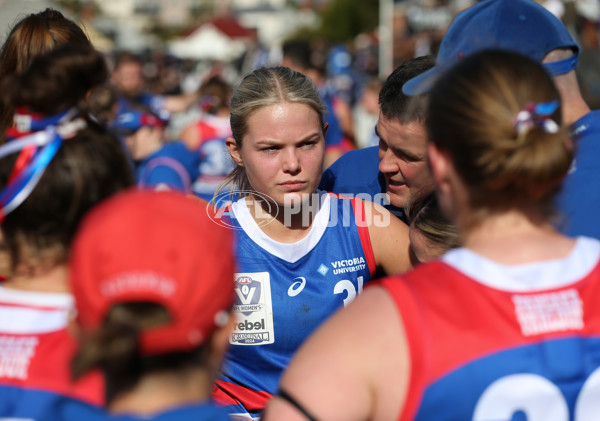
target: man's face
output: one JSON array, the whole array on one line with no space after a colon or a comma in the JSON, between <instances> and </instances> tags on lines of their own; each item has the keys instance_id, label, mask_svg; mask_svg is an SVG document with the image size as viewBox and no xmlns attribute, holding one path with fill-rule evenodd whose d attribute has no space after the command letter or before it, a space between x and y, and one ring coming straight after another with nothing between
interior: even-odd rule
<instances>
[{"instance_id":1,"label":"man's face","mask_svg":"<svg viewBox=\"0 0 600 421\"><path fill-rule=\"evenodd\" d=\"M120 64L118 68L114 70L112 77L113 82L120 91L127 96L133 97L140 94L142 92L144 83L142 73L142 67L140 63L132 61L128 61Z\"/></svg>"},{"instance_id":2,"label":"man's face","mask_svg":"<svg viewBox=\"0 0 600 421\"><path fill-rule=\"evenodd\" d=\"M422 123L417 121L402 123L396 119L386 119L380 112L378 122L376 126L376 132L379 138L379 171L384 175L386 183L386 190L389 195L391 204L400 208L404 208L410 198L417 194L427 194L433 190L433 181L426 160L426 144L427 140L425 127Z\"/></svg>"}]
</instances>

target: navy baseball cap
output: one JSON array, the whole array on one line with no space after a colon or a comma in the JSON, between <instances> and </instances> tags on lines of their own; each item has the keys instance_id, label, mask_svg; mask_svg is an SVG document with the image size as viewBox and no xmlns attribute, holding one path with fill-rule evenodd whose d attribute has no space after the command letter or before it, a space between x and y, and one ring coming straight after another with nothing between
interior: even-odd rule
<instances>
[{"instance_id":1,"label":"navy baseball cap","mask_svg":"<svg viewBox=\"0 0 600 421\"><path fill-rule=\"evenodd\" d=\"M543 64L551 75L565 74L576 67L579 54L579 47L561 21L542 6L531 0L484 0L459 13L450 25L442 41L434 67L403 84L403 92L407 95L415 95L428 92L439 77L462 58L480 51L490 49L509 50L526 56L541 63L546 54L553 50L561 48L571 48L574 53L571 57L555 62Z\"/></svg>"},{"instance_id":2,"label":"navy baseball cap","mask_svg":"<svg viewBox=\"0 0 600 421\"><path fill-rule=\"evenodd\" d=\"M116 116L115 120L110 127L114 130L121 133L132 133L143 127L164 127L166 123L154 114L135 109L127 109Z\"/></svg>"}]
</instances>

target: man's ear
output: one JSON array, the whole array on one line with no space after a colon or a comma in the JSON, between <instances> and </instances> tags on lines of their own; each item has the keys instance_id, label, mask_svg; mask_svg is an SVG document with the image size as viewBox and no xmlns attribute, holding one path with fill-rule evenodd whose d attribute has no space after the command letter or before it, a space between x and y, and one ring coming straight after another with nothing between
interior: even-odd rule
<instances>
[{"instance_id":1,"label":"man's ear","mask_svg":"<svg viewBox=\"0 0 600 421\"><path fill-rule=\"evenodd\" d=\"M323 125L323 134L326 135L327 131L329 127L329 126L328 122L324 122Z\"/></svg>"},{"instance_id":2,"label":"man's ear","mask_svg":"<svg viewBox=\"0 0 600 421\"><path fill-rule=\"evenodd\" d=\"M439 205L446 217L452 221L456 221L458 202L464 202L466 200L466 188L460 179L455 169L454 164L448 153L438 148L433 144L429 142L428 147L428 162L436 188Z\"/></svg>"},{"instance_id":3,"label":"man's ear","mask_svg":"<svg viewBox=\"0 0 600 421\"><path fill-rule=\"evenodd\" d=\"M229 152L234 162L238 165L243 167L244 165L241 155L240 150L240 148L237 143L233 137L227 137L226 140L226 144Z\"/></svg>"},{"instance_id":4,"label":"man's ear","mask_svg":"<svg viewBox=\"0 0 600 421\"><path fill-rule=\"evenodd\" d=\"M448 181L448 172L449 164L447 155L443 152L438 149L433 143L429 142L427 147L428 159L428 164L434 181L439 190L442 186L442 185Z\"/></svg>"}]
</instances>

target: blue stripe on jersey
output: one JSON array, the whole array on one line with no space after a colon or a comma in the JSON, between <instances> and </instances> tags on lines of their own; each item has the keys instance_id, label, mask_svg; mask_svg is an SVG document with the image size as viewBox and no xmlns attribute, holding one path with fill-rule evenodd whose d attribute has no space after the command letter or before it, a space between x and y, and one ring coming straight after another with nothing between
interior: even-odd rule
<instances>
[{"instance_id":1,"label":"blue stripe on jersey","mask_svg":"<svg viewBox=\"0 0 600 421\"><path fill-rule=\"evenodd\" d=\"M39 421L52 421L61 419L58 409L62 402L70 399L59 394L43 390L24 388L6 385L0 385L0 418L23 419Z\"/></svg>"},{"instance_id":2,"label":"blue stripe on jersey","mask_svg":"<svg viewBox=\"0 0 600 421\"><path fill-rule=\"evenodd\" d=\"M201 421L231 421L227 412L222 408L217 407L211 402L206 401L204 402L171 408L151 415L146 414L142 415L113 415L109 414L103 410L75 401L67 401L60 408L62 421Z\"/></svg>"},{"instance_id":3,"label":"blue stripe on jersey","mask_svg":"<svg viewBox=\"0 0 600 421\"><path fill-rule=\"evenodd\" d=\"M506 350L469 362L441 378L427 387L418 411L416 421L471 420L510 420L514 421L577 420L598 419L600 388L600 338L569 337L540 342Z\"/></svg>"}]
</instances>

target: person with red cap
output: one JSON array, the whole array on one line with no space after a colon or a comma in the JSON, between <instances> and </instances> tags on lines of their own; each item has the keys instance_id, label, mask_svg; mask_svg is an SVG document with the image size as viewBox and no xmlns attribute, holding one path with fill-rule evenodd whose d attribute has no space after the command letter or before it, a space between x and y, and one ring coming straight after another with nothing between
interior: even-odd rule
<instances>
[{"instance_id":1,"label":"person with red cap","mask_svg":"<svg viewBox=\"0 0 600 421\"><path fill-rule=\"evenodd\" d=\"M207 202L175 193L133 190L117 196L96 207L84 220L74 242L69 268L77 316L75 321L80 347L73 361L73 373L76 378L94 369L102 371L106 384L106 403L109 414L100 414L78 402L69 402L62 407L60 413L64 420L91 419L95 416L121 420L147 419L166 420L229 420L226 412L210 403L211 388L226 348L234 320L231 316L234 294L233 231L211 221Z\"/></svg>"}]
</instances>

